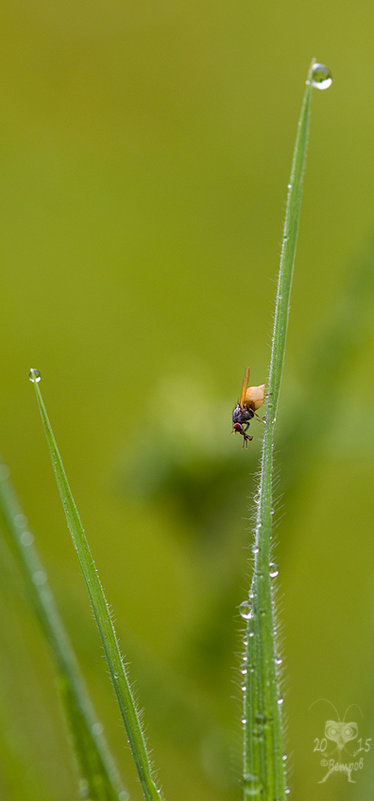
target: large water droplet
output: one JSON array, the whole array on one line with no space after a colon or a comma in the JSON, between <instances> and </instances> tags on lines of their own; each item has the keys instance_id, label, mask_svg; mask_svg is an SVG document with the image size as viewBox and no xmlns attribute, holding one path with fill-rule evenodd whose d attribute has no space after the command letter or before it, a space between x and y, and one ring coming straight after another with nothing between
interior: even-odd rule
<instances>
[{"instance_id":1,"label":"large water droplet","mask_svg":"<svg viewBox=\"0 0 374 801\"><path fill-rule=\"evenodd\" d=\"M240 604L239 609L240 615L241 615L243 619L248 620L252 618L253 616L253 609L251 604L248 599Z\"/></svg>"},{"instance_id":2,"label":"large water droplet","mask_svg":"<svg viewBox=\"0 0 374 801\"><path fill-rule=\"evenodd\" d=\"M331 72L329 68L325 65L319 63L315 63L312 69L312 77L311 82L313 87L322 90L326 89L330 87L333 81Z\"/></svg>"},{"instance_id":3,"label":"large water droplet","mask_svg":"<svg viewBox=\"0 0 374 801\"><path fill-rule=\"evenodd\" d=\"M30 381L34 383L36 383L40 382L41 378L41 374L39 370L35 368L30 368L28 376Z\"/></svg>"}]
</instances>

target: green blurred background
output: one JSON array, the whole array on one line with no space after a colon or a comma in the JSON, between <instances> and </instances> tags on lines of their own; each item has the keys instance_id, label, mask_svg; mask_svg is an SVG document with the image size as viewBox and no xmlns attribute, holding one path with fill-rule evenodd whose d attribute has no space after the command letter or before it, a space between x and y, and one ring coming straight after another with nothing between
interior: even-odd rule
<instances>
[{"instance_id":1,"label":"green blurred background","mask_svg":"<svg viewBox=\"0 0 374 801\"><path fill-rule=\"evenodd\" d=\"M237 608L249 587L248 548L262 428L246 453L231 435L230 417L247 363L255 384L266 380L285 199L297 121L311 56L332 67L334 87L313 97L312 123L280 414L276 527L281 643L285 661L285 703L291 786L295 799L362 799L374 763L370 752L354 786L338 775L319 785L323 772L313 748L327 720L356 703L347 718L358 721L360 737L374 737L373 670L374 591L373 498L373 236L373 4L368 2L205 2L73 2L4 2L2 13L1 76L1 329L2 335L1 450L28 518L111 746L133 800L142 798L57 494L27 369L40 368L43 394L131 670L166 799L224 801L240 798L240 619ZM1 543L1 739L0 794L2 801L64 801L76 798L76 778L59 706L49 654L27 604L20 579L5 545Z\"/></svg>"}]
</instances>

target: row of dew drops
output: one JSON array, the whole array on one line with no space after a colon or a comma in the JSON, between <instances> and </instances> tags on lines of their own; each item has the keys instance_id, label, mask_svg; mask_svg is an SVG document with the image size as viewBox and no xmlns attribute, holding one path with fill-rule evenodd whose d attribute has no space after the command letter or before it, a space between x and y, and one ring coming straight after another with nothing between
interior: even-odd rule
<instances>
[{"instance_id":1,"label":"row of dew drops","mask_svg":"<svg viewBox=\"0 0 374 801\"><path fill-rule=\"evenodd\" d=\"M320 90L324 90L330 87L332 83L332 74L329 68L325 65L316 62L312 67L311 80L312 87ZM261 797L263 794L263 787L260 777L256 774L245 774L243 783L244 797ZM242 602L239 607L239 611L242 618L246 621L250 621L254 616L254 612L252 603L253 597L252 592L248 599ZM270 578L275 578L278 574L278 567L273 563L269 563L269 572ZM247 655L244 655L244 660L241 671L243 680L247 674ZM282 664L282 659L276 656L275 661L277 668ZM278 699L278 705L282 706L284 698L281 695ZM286 796L290 794L290 788L286 786L285 791ZM244 716L241 723L245 726L247 721ZM253 629L248 632L250 637L254 636ZM287 755L284 753L283 758L284 764L287 759ZM242 686L242 690L246 691L245 682ZM246 648L249 641L245 640L244 643ZM259 549L254 549L255 553ZM262 726L264 725L264 721L262 721Z\"/></svg>"},{"instance_id":2,"label":"row of dew drops","mask_svg":"<svg viewBox=\"0 0 374 801\"><path fill-rule=\"evenodd\" d=\"M256 774L248 773L243 776L243 783L244 797L254 798L263 796L263 786L260 777ZM239 605L239 611L242 618L247 622L253 620L254 614L253 603L253 592L250 592L249 597ZM247 662L248 658L244 653L241 671L243 683L241 687L242 691L246 692L246 685L244 681L248 671ZM266 724L266 716L258 715L256 719L258 724L258 728L256 728L257 736L261 738L261 731L263 737L263 731ZM279 572L278 566L274 563L270 561L269 566L269 575L272 579L277 577ZM282 658L278 656L275 659L275 664L278 669L282 663ZM278 706L282 706L284 700L283 696L279 696L278 701ZM246 717L242 717L241 723L244 727L247 723ZM251 628L248 632L249 637L254 637L254 632ZM288 797L290 793L290 788L286 786L285 793ZM283 758L284 765L288 756L284 753ZM248 644L248 640L245 638L244 643L245 649ZM255 669L253 665L252 671ZM273 800L278 801L278 799Z\"/></svg>"}]
</instances>

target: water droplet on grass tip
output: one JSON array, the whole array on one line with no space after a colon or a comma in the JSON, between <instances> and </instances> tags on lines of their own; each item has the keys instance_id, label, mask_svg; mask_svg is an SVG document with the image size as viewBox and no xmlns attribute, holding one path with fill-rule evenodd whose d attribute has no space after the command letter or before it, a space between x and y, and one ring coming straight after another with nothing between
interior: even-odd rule
<instances>
[{"instance_id":1,"label":"water droplet on grass tip","mask_svg":"<svg viewBox=\"0 0 374 801\"><path fill-rule=\"evenodd\" d=\"M271 578L276 578L274 577L278 576L279 571L278 566L274 563L270 563L269 566L269 574Z\"/></svg>"},{"instance_id":2,"label":"water droplet on grass tip","mask_svg":"<svg viewBox=\"0 0 374 801\"><path fill-rule=\"evenodd\" d=\"M36 383L40 382L41 378L41 374L39 370L35 368L31 368L28 375L29 379L32 383Z\"/></svg>"},{"instance_id":3,"label":"water droplet on grass tip","mask_svg":"<svg viewBox=\"0 0 374 801\"><path fill-rule=\"evenodd\" d=\"M247 600L243 602L242 602L239 607L240 615L241 615L243 619L248 620L252 618L253 616L253 610L251 605L249 601Z\"/></svg>"},{"instance_id":4,"label":"water droplet on grass tip","mask_svg":"<svg viewBox=\"0 0 374 801\"><path fill-rule=\"evenodd\" d=\"M333 81L331 72L329 68L325 65L319 63L315 63L312 69L312 77L311 82L313 87L322 90L326 89L330 87Z\"/></svg>"}]
</instances>

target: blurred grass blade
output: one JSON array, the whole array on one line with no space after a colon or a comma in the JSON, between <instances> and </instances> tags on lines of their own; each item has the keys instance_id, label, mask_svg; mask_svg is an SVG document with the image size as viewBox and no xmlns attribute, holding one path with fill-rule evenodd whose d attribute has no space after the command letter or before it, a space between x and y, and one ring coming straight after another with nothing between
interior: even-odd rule
<instances>
[{"instance_id":1,"label":"blurred grass blade","mask_svg":"<svg viewBox=\"0 0 374 801\"><path fill-rule=\"evenodd\" d=\"M119 645L108 606L83 527L71 491L41 395L38 383L41 375L35 370L30 370L30 379L34 384L37 399L55 474L57 484L67 521L68 526L78 557L98 627L128 738L134 760L145 797L149 801L161 801L161 795L154 782L150 760L130 684L120 651Z\"/></svg>"},{"instance_id":2,"label":"blurred grass blade","mask_svg":"<svg viewBox=\"0 0 374 801\"><path fill-rule=\"evenodd\" d=\"M285 775L285 763L283 751L283 731L281 709L283 700L279 693L278 670L279 659L276 651L272 580L277 574L277 567L270 562L271 548L273 501L273 455L275 426L285 349L291 289L299 222L313 85L320 84L318 88L323 88L321 76L331 75L327 69L313 60L310 67L297 132L288 194L278 281L268 388L269 396L267 418L262 450L261 471L256 524L254 572L248 600L241 607L242 617L247 620L243 674L244 710L243 720L244 738L244 772L243 781L244 799L260 798L264 801L284 801L287 793Z\"/></svg>"},{"instance_id":3,"label":"blurred grass blade","mask_svg":"<svg viewBox=\"0 0 374 801\"><path fill-rule=\"evenodd\" d=\"M76 658L59 614L44 570L39 559L27 522L8 478L8 468L0 462L0 515L25 583L26 590L50 647L56 666L60 689L64 688L62 695L68 722L72 736L83 782L92 801L126 801L128 795L121 785L119 777L103 736L101 724L97 720L77 664Z\"/></svg>"}]
</instances>

